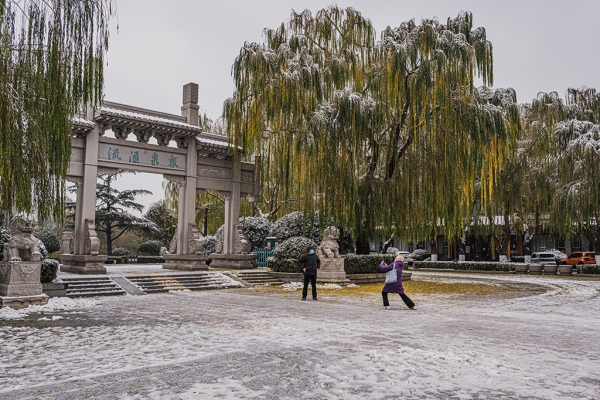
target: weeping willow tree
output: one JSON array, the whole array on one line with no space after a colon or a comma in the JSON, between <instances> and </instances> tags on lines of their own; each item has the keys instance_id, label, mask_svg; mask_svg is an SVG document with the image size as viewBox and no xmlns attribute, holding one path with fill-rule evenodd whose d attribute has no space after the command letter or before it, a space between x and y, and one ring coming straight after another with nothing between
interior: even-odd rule
<instances>
[{"instance_id":1,"label":"weeping willow tree","mask_svg":"<svg viewBox=\"0 0 600 400\"><path fill-rule=\"evenodd\" d=\"M64 180L70 157L70 119L87 104L97 104L101 99L103 80L103 57L108 45L108 21L114 11L113 0L0 0L0 138L0 206L3 211L36 211L41 220L51 216L61 219L64 208Z\"/></svg>"},{"instance_id":2,"label":"weeping willow tree","mask_svg":"<svg viewBox=\"0 0 600 400\"><path fill-rule=\"evenodd\" d=\"M310 212L316 210L352 230L357 241L357 252L368 251L367 240L377 234L396 232L404 238L424 238L440 230L451 236L462 233L469 220L477 183L483 204L489 203L506 155L512 151L519 128L519 113L512 96L514 92L475 87L475 78L480 77L485 85L493 84L492 47L483 28L473 29L471 13L464 12L444 24L435 19L403 22L398 28L385 28L378 42L371 22L354 9L332 6L314 14L292 12L289 22L277 28L264 30L264 43L245 43L232 68L236 91L224 104L224 116L232 143L243 146L248 152L262 153L265 164L264 173L281 184L282 199L294 199L300 209Z\"/></svg>"},{"instance_id":3,"label":"weeping willow tree","mask_svg":"<svg viewBox=\"0 0 600 400\"><path fill-rule=\"evenodd\" d=\"M597 224L600 220L600 94L593 88L582 87L578 89L571 88L567 92L566 100L564 104L556 92L548 94L541 93L531 106L533 118L537 120L537 125L544 128L533 132L538 132L544 169L539 174L546 182L550 192L549 213L551 228L562 237L585 236L597 252L600 247L600 228Z\"/></svg>"}]
</instances>

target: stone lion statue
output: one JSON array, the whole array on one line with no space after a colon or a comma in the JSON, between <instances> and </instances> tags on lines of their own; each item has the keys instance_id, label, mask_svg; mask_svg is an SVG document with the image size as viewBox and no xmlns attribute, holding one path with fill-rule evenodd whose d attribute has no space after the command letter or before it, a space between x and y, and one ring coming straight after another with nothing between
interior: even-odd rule
<instances>
[{"instance_id":1,"label":"stone lion statue","mask_svg":"<svg viewBox=\"0 0 600 400\"><path fill-rule=\"evenodd\" d=\"M11 219L10 226L11 237L9 241L4 247L4 261L40 261L41 257L38 240L33 234L34 229L31 222L19 214Z\"/></svg>"},{"instance_id":2,"label":"stone lion statue","mask_svg":"<svg viewBox=\"0 0 600 400\"><path fill-rule=\"evenodd\" d=\"M339 237L339 233L337 227L332 226L325 228L323 235L323 239L317 250L318 256L321 258L339 258L339 244L336 242Z\"/></svg>"}]
</instances>

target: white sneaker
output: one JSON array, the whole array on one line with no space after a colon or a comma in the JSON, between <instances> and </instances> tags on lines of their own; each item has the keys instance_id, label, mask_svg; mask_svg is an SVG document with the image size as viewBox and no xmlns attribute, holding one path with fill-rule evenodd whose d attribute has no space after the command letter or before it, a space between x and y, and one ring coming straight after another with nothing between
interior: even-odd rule
<instances>
[{"instance_id":1,"label":"white sneaker","mask_svg":"<svg viewBox=\"0 0 600 400\"><path fill-rule=\"evenodd\" d=\"M388 310L390 309L390 306L384 306L383 309Z\"/></svg>"},{"instance_id":2,"label":"white sneaker","mask_svg":"<svg viewBox=\"0 0 600 400\"><path fill-rule=\"evenodd\" d=\"M412 307L408 308L411 310L417 310L416 306L414 306Z\"/></svg>"}]
</instances>

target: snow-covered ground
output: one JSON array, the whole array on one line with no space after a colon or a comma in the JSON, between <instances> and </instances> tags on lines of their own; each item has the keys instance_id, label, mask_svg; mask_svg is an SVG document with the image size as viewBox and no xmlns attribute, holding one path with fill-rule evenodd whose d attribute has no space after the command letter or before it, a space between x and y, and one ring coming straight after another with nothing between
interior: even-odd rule
<instances>
[{"instance_id":1,"label":"snow-covered ground","mask_svg":"<svg viewBox=\"0 0 600 400\"><path fill-rule=\"evenodd\" d=\"M299 300L298 292L275 292L259 288L191 292L106 298L42 310L15 318L0 318L0 399L50 398L55 399L188 399L221 398L338 399L429 398L486 399L490 398L567 399L600 399L600 281L415 272L413 279L470 281L476 279L499 285L521 283L547 286L546 293L523 297L411 295L419 310L409 311L396 296L391 297L392 310L381 310L380 297L375 293L371 299L320 294L319 302Z\"/></svg>"}]
</instances>

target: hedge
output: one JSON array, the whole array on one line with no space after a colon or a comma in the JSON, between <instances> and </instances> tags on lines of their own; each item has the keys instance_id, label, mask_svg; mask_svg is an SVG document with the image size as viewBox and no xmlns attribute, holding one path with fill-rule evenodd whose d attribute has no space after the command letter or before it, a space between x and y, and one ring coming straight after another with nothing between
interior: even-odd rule
<instances>
[{"instance_id":1,"label":"hedge","mask_svg":"<svg viewBox=\"0 0 600 400\"><path fill-rule=\"evenodd\" d=\"M600 265L588 264L586 265L577 266L577 270L579 274L600 274Z\"/></svg>"},{"instance_id":2,"label":"hedge","mask_svg":"<svg viewBox=\"0 0 600 400\"><path fill-rule=\"evenodd\" d=\"M50 283L55 280L57 276L57 272L59 268L59 262L56 260L47 258L42 261L41 267L40 280L41 283Z\"/></svg>"},{"instance_id":3,"label":"hedge","mask_svg":"<svg viewBox=\"0 0 600 400\"><path fill-rule=\"evenodd\" d=\"M388 264L394 261L395 257L394 255L385 255L381 254L365 255L347 254L343 256L344 260L344 269L347 274L358 274L381 273L381 269L378 267L382 259ZM296 259L278 259L270 256L267 260L269 268L276 272L298 273L301 272Z\"/></svg>"},{"instance_id":4,"label":"hedge","mask_svg":"<svg viewBox=\"0 0 600 400\"><path fill-rule=\"evenodd\" d=\"M445 269L463 270L472 271L506 271L506 272L514 270L514 263L507 264L496 262L477 262L467 261L463 262L445 261L439 261L435 262L427 261L414 261L414 268Z\"/></svg>"},{"instance_id":5,"label":"hedge","mask_svg":"<svg viewBox=\"0 0 600 400\"><path fill-rule=\"evenodd\" d=\"M344 257L344 267L346 274L359 274L380 273L382 272L379 265L383 259L386 264L388 264L394 261L396 255L390 254L372 254L366 255L346 254Z\"/></svg>"},{"instance_id":6,"label":"hedge","mask_svg":"<svg viewBox=\"0 0 600 400\"><path fill-rule=\"evenodd\" d=\"M138 253L141 253L146 254L152 256L158 256L162 247L165 247L163 243L157 240L148 240L150 241L143 242L138 248ZM119 255L113 252L113 255Z\"/></svg>"}]
</instances>

